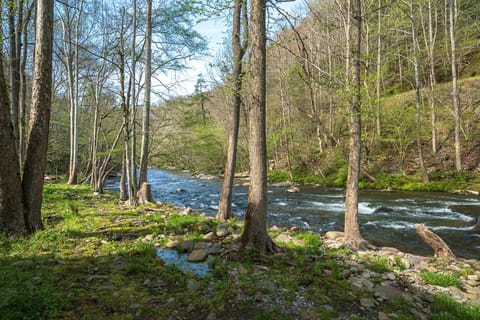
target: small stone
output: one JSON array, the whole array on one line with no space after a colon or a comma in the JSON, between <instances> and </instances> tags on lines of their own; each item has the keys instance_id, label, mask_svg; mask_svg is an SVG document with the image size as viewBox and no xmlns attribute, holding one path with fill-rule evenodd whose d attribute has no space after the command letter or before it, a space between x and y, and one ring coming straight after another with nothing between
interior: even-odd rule
<instances>
[{"instance_id":1,"label":"small stone","mask_svg":"<svg viewBox=\"0 0 480 320\"><path fill-rule=\"evenodd\" d=\"M294 186L289 188L286 190L286 192L291 193L296 193L300 192L300 189L298 187Z\"/></svg>"},{"instance_id":2,"label":"small stone","mask_svg":"<svg viewBox=\"0 0 480 320\"><path fill-rule=\"evenodd\" d=\"M226 237L227 236L231 233L229 229L227 224L219 224L216 229L216 236L220 238Z\"/></svg>"},{"instance_id":3,"label":"small stone","mask_svg":"<svg viewBox=\"0 0 480 320\"><path fill-rule=\"evenodd\" d=\"M189 255L187 259L190 262L200 262L205 261L208 255L207 251L204 249L194 249Z\"/></svg>"},{"instance_id":4,"label":"small stone","mask_svg":"<svg viewBox=\"0 0 480 320\"><path fill-rule=\"evenodd\" d=\"M398 288L388 285L378 285L374 287L374 294L375 296L384 300L390 300L396 297L403 296L404 292Z\"/></svg>"},{"instance_id":5,"label":"small stone","mask_svg":"<svg viewBox=\"0 0 480 320\"><path fill-rule=\"evenodd\" d=\"M153 241L154 238L152 234L149 234L145 236L144 241L149 241L147 242L152 241Z\"/></svg>"},{"instance_id":6,"label":"small stone","mask_svg":"<svg viewBox=\"0 0 480 320\"><path fill-rule=\"evenodd\" d=\"M186 240L182 242L176 247L178 252L190 252L193 250L194 246L194 242L191 240Z\"/></svg>"},{"instance_id":7,"label":"small stone","mask_svg":"<svg viewBox=\"0 0 480 320\"><path fill-rule=\"evenodd\" d=\"M166 245L167 248L172 249L178 247L178 246L180 243L179 241L175 240L169 240Z\"/></svg>"},{"instance_id":8,"label":"small stone","mask_svg":"<svg viewBox=\"0 0 480 320\"><path fill-rule=\"evenodd\" d=\"M167 299L167 303L174 303L175 302L175 298L173 297L171 297Z\"/></svg>"},{"instance_id":9,"label":"small stone","mask_svg":"<svg viewBox=\"0 0 480 320\"><path fill-rule=\"evenodd\" d=\"M196 228L198 231L203 233L210 232L211 230L210 226L204 222L200 222L196 224Z\"/></svg>"},{"instance_id":10,"label":"small stone","mask_svg":"<svg viewBox=\"0 0 480 320\"><path fill-rule=\"evenodd\" d=\"M222 245L219 243L213 243L206 249L208 254L214 255L218 254L221 250L222 249Z\"/></svg>"},{"instance_id":11,"label":"small stone","mask_svg":"<svg viewBox=\"0 0 480 320\"><path fill-rule=\"evenodd\" d=\"M185 189L181 188L177 188L175 192L178 193L186 192L185 191Z\"/></svg>"},{"instance_id":12,"label":"small stone","mask_svg":"<svg viewBox=\"0 0 480 320\"><path fill-rule=\"evenodd\" d=\"M334 240L339 238L344 237L344 233L343 232L335 231L329 231L325 234L325 238L330 240Z\"/></svg>"},{"instance_id":13,"label":"small stone","mask_svg":"<svg viewBox=\"0 0 480 320\"><path fill-rule=\"evenodd\" d=\"M476 282L480 281L480 276L477 274L472 274L474 275L469 275L468 274L467 279L473 281L478 281Z\"/></svg>"},{"instance_id":14,"label":"small stone","mask_svg":"<svg viewBox=\"0 0 480 320\"><path fill-rule=\"evenodd\" d=\"M371 308L375 307L376 303L377 302L373 299L365 298L361 298L360 301L360 305L364 308Z\"/></svg>"},{"instance_id":15,"label":"small stone","mask_svg":"<svg viewBox=\"0 0 480 320\"><path fill-rule=\"evenodd\" d=\"M393 281L397 278L396 277L394 273L390 272L385 274L384 275L383 277L388 280Z\"/></svg>"},{"instance_id":16,"label":"small stone","mask_svg":"<svg viewBox=\"0 0 480 320\"><path fill-rule=\"evenodd\" d=\"M292 239L289 235L282 233L278 235L275 239L276 242L280 242L287 243L291 241Z\"/></svg>"},{"instance_id":17,"label":"small stone","mask_svg":"<svg viewBox=\"0 0 480 320\"><path fill-rule=\"evenodd\" d=\"M378 315L378 320L388 320L390 319L388 315L382 312L379 312Z\"/></svg>"},{"instance_id":18,"label":"small stone","mask_svg":"<svg viewBox=\"0 0 480 320\"><path fill-rule=\"evenodd\" d=\"M214 232L210 232L202 236L202 239L208 241L212 241L217 239L217 237L215 233Z\"/></svg>"},{"instance_id":19,"label":"small stone","mask_svg":"<svg viewBox=\"0 0 480 320\"><path fill-rule=\"evenodd\" d=\"M480 285L479 284L479 282L475 280L469 280L469 278L466 282L467 284L473 287Z\"/></svg>"}]
</instances>

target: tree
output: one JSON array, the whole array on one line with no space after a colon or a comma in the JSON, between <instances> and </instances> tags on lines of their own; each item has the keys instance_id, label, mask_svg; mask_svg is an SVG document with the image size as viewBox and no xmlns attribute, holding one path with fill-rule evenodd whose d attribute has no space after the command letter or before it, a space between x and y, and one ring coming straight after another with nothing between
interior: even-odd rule
<instances>
[{"instance_id":1,"label":"tree","mask_svg":"<svg viewBox=\"0 0 480 320\"><path fill-rule=\"evenodd\" d=\"M460 136L461 118L459 97L457 80L458 76L457 74L456 43L456 39L455 35L457 15L457 0L448 0L449 24L449 33L451 48L451 62L452 84L452 91L454 111L455 133L455 164L457 172L462 170L461 145Z\"/></svg>"},{"instance_id":2,"label":"tree","mask_svg":"<svg viewBox=\"0 0 480 320\"><path fill-rule=\"evenodd\" d=\"M20 168L15 146L15 140L8 108L8 95L2 66L0 70L0 106L1 110L0 123L1 145L4 159L0 166L0 230L6 232L22 233L26 231L33 232L43 227L41 219L41 210L42 194L46 164L51 103L52 87L53 18L54 0L38 0L36 11L36 30L34 59L35 59L32 93L32 102L23 179L21 181Z\"/></svg>"},{"instance_id":3,"label":"tree","mask_svg":"<svg viewBox=\"0 0 480 320\"><path fill-rule=\"evenodd\" d=\"M232 217L232 198L236 164L238 139L240 122L240 110L242 102L242 98L241 94L243 74L243 57L246 51L248 44L246 33L248 32L248 26L246 8L246 0L235 0L234 4L233 23L232 37L233 59L233 68L231 76L233 103L233 108L231 116L230 130L228 143L227 158L224 174L224 178L222 186L216 218L221 221L225 221ZM242 19L242 13L244 26L243 43L241 42L242 34L241 29Z\"/></svg>"},{"instance_id":4,"label":"tree","mask_svg":"<svg viewBox=\"0 0 480 320\"><path fill-rule=\"evenodd\" d=\"M418 159L422 175L423 182L428 184L429 178L425 166L423 156L423 150L421 140L421 135L420 131L422 127L421 118L421 97L420 92L421 88L420 75L420 70L419 72L420 64L419 57L420 55L418 45L418 38L416 26L415 12L414 1L410 0L409 5L410 11L409 15L411 24L411 33L413 49L413 58L414 76L415 82L414 86L415 92L415 105L416 115L417 131L416 140Z\"/></svg>"},{"instance_id":5,"label":"tree","mask_svg":"<svg viewBox=\"0 0 480 320\"><path fill-rule=\"evenodd\" d=\"M250 166L250 182L248 196L247 208L245 216L245 226L241 237L241 241L244 248L254 248L264 251L272 252L280 250L267 233L266 225L267 205L267 160L266 137L266 0L254 0L251 2L249 38L251 41L251 49L249 59L249 74L247 99L249 123L249 144Z\"/></svg>"},{"instance_id":6,"label":"tree","mask_svg":"<svg viewBox=\"0 0 480 320\"><path fill-rule=\"evenodd\" d=\"M142 127L142 139L141 148L140 167L139 186L147 182L148 151L149 147L150 102L151 90L152 56L151 52L152 44L152 0L147 0L146 22L145 43L145 70L144 68L145 78L144 103Z\"/></svg>"},{"instance_id":7,"label":"tree","mask_svg":"<svg viewBox=\"0 0 480 320\"><path fill-rule=\"evenodd\" d=\"M356 43L353 54L354 58L353 63L352 85L353 89L353 94L349 112L350 114L350 131L349 150L348 171L346 187L345 212L345 225L344 232L346 243L353 247L357 248L365 245L365 241L361 236L360 231L358 209L358 195L359 187L358 185L360 172L361 154L361 94L360 90L361 86L360 72L361 56L361 43L362 19L361 0L355 0L354 5L354 19L356 22Z\"/></svg>"}]
</instances>

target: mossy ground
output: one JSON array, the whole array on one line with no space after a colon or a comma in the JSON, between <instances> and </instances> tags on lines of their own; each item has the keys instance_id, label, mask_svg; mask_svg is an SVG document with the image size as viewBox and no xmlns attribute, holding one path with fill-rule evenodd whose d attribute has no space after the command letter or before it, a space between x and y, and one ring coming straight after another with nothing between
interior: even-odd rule
<instances>
[{"instance_id":1,"label":"mossy ground","mask_svg":"<svg viewBox=\"0 0 480 320\"><path fill-rule=\"evenodd\" d=\"M198 223L214 227L216 222L197 216L179 216L177 207L161 204L132 208L118 204L116 196L109 194L95 196L88 187L50 184L45 187L43 213L45 229L27 237L0 236L0 318L5 319L376 319L380 311L393 319L417 319L416 315L410 311L416 307L414 300L402 299L385 302L372 309L360 307L359 298L373 298L371 293L361 290L353 290L349 280L342 272L344 267L342 257L352 254L348 249L330 250L323 247L319 236L313 233L297 232L293 238L301 241L281 244L287 247L287 252L280 255L266 255L256 252L248 252L239 256L220 256L213 260L211 274L204 278L166 265L156 255L156 246L164 245L171 237L199 238ZM442 295L431 302L431 319L480 319L480 308L460 304ZM377 270L384 268L385 261L376 260L369 263Z\"/></svg>"}]
</instances>

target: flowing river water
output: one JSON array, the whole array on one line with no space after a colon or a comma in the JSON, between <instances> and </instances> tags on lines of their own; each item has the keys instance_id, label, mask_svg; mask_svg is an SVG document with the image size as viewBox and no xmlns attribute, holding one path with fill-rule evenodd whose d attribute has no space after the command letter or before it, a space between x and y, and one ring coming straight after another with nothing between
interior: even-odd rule
<instances>
[{"instance_id":1,"label":"flowing river water","mask_svg":"<svg viewBox=\"0 0 480 320\"><path fill-rule=\"evenodd\" d=\"M360 192L359 211L362 236L376 245L394 247L405 252L430 256L433 252L415 232L415 224L419 223L423 224L443 238L458 257L480 259L480 230L473 227L475 219L480 217L480 198L446 193L416 192L385 192L368 190ZM344 190L339 188L321 188L302 186L300 192L294 193L286 192L286 187L272 187L268 191L268 222L270 226L296 226L302 229L322 233L332 230L343 231L344 207ZM150 169L148 173L154 197L158 202L172 203L178 206L188 207L214 217L218 206L218 201L222 182L218 180L203 180L193 177L190 173L177 170ZM233 210L236 218L243 219L247 200L248 186L236 186L234 190L233 203ZM118 178L107 181L107 189L118 190ZM452 210L452 206L469 206L468 213L462 213Z\"/></svg>"}]
</instances>

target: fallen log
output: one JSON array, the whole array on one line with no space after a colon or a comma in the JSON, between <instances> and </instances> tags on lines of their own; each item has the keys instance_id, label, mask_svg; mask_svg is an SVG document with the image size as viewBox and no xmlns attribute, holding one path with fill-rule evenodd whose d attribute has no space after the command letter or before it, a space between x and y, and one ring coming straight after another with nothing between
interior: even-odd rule
<instances>
[{"instance_id":1,"label":"fallen log","mask_svg":"<svg viewBox=\"0 0 480 320\"><path fill-rule=\"evenodd\" d=\"M456 257L452 251L446 243L436 234L428 229L425 225L421 224L416 224L415 227L417 233L434 251L434 256L438 258L442 258L452 260L456 259Z\"/></svg>"}]
</instances>

